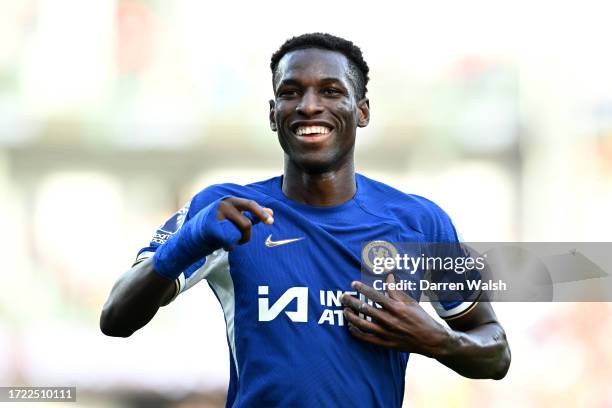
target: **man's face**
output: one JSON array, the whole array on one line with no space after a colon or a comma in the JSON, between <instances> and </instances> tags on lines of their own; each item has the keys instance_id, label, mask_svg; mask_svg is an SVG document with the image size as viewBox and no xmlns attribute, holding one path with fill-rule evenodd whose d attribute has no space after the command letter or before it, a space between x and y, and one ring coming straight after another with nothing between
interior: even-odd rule
<instances>
[{"instance_id":1,"label":"man's face","mask_svg":"<svg viewBox=\"0 0 612 408\"><path fill-rule=\"evenodd\" d=\"M351 160L355 142L356 128L366 126L369 120L369 103L366 97L359 100L349 74L349 62L343 54L337 52L313 48L291 51L284 55L278 64L275 82L275 100L270 100L270 123L272 130L276 131L282 148L291 161L299 167L309 172L319 173L332 170Z\"/></svg>"}]
</instances>

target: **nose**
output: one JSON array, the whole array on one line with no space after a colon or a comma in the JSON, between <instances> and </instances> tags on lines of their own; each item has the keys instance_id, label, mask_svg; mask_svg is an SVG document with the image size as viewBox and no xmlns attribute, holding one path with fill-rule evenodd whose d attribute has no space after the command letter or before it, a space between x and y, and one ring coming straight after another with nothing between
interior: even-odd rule
<instances>
[{"instance_id":1,"label":"nose","mask_svg":"<svg viewBox=\"0 0 612 408\"><path fill-rule=\"evenodd\" d=\"M296 108L297 112L300 114L308 117L316 115L323 112L323 107L322 107L320 99L315 92L311 90L307 90L303 95L299 103Z\"/></svg>"}]
</instances>

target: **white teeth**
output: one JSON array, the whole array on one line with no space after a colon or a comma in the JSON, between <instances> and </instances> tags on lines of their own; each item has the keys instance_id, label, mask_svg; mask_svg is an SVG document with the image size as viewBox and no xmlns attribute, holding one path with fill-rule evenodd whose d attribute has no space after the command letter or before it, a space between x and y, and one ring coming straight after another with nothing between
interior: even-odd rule
<instances>
[{"instance_id":1,"label":"white teeth","mask_svg":"<svg viewBox=\"0 0 612 408\"><path fill-rule=\"evenodd\" d=\"M301 126L297 128L296 133L298 136L310 134L326 134L330 132L330 129L324 126Z\"/></svg>"}]
</instances>

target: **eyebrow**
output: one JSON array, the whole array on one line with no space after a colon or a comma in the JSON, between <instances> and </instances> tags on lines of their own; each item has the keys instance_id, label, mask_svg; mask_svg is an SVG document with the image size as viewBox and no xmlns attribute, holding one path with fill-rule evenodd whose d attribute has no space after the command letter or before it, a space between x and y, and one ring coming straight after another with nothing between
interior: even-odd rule
<instances>
[{"instance_id":1,"label":"eyebrow","mask_svg":"<svg viewBox=\"0 0 612 408\"><path fill-rule=\"evenodd\" d=\"M335 77L328 77L320 79L320 82L327 84L332 83L341 84L339 85L345 86L344 82L339 78ZM288 78L282 80L282 81L278 83L278 87L289 85L301 85L300 81L294 78Z\"/></svg>"}]
</instances>

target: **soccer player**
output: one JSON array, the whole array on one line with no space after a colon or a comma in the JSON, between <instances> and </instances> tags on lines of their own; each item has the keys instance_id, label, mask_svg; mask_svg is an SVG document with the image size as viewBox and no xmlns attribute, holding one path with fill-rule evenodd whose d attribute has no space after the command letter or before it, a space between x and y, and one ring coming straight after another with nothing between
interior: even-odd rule
<instances>
[{"instance_id":1,"label":"soccer player","mask_svg":"<svg viewBox=\"0 0 612 408\"><path fill-rule=\"evenodd\" d=\"M100 324L104 335L127 337L150 321L158 309L198 282L206 280L220 302L226 321L231 368L227 407L320 407L324 406L401 407L404 394L405 370L410 353L418 353L437 360L465 377L503 379L510 365L510 353L504 332L489 303L482 301L447 302L436 308L449 325L440 324L403 291L389 290L386 295L361 282L362 242L457 242L457 235L449 217L436 205L422 197L406 194L354 171L354 150L357 127L365 127L371 118L367 92L368 68L360 49L348 40L317 32L288 39L271 58L274 99L270 101L269 122L284 152L284 175L248 185L222 184L205 187L159 229L148 246L139 251L134 266L116 282L103 309ZM181 348L168 345L169 357ZM386 283L394 282L394 274L386 275Z\"/></svg>"}]
</instances>

